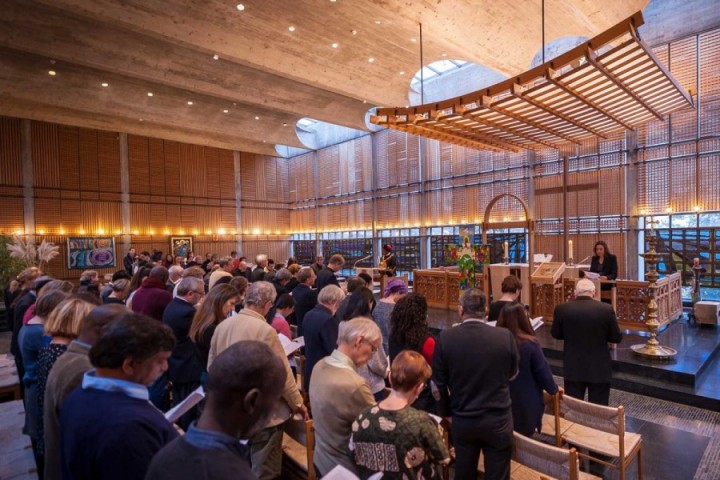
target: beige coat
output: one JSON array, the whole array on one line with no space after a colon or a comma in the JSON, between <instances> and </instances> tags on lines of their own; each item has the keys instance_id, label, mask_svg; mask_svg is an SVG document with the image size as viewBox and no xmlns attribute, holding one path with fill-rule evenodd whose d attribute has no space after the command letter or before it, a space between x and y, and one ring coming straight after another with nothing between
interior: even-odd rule
<instances>
[{"instance_id":1,"label":"beige coat","mask_svg":"<svg viewBox=\"0 0 720 480\"><path fill-rule=\"evenodd\" d=\"M282 359L286 372L286 379L282 397L284 401L279 403L278 408L266 428L278 425L290 418L292 412L297 410L303 402L295 379L288 363L287 357L281 344L277 333L260 314L246 308L219 324L216 329L212 338L208 361L208 368L219 354L231 345L239 341L252 340L264 342Z\"/></svg>"},{"instance_id":2,"label":"beige coat","mask_svg":"<svg viewBox=\"0 0 720 480\"><path fill-rule=\"evenodd\" d=\"M374 398L366 381L356 372L352 359L335 349L331 355L320 360L313 369L309 390L310 402L314 417L314 426L316 433L316 444L314 456L314 462L324 476L338 463L353 472L357 473L355 465L350 456L348 444L351 434L351 425L364 408L375 403Z\"/></svg>"}]
</instances>

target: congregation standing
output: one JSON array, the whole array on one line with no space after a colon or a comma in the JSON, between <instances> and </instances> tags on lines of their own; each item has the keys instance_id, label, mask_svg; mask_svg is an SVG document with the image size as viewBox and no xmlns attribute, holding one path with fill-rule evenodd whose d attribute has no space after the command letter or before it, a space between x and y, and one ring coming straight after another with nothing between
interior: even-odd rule
<instances>
[{"instance_id":1,"label":"congregation standing","mask_svg":"<svg viewBox=\"0 0 720 480\"><path fill-rule=\"evenodd\" d=\"M520 283L509 278L503 284L503 298L488 309L499 319L497 328L487 325L485 295L477 289L464 290L457 309L461 323L435 336L427 324L428 307L424 296L410 292L400 278L389 278L377 301L372 291L373 279L367 275L349 278L343 289L337 279L346 261L341 255L331 255L326 265L320 255L311 266L301 267L294 258L278 266L266 255L256 255L254 266L234 251L228 257L160 256L129 249L122 266L102 288L96 271L83 272L79 289L29 268L17 277L19 290L11 304L14 323L13 349L23 381L26 416L25 434L30 435L40 477L69 479L144 478L281 478L283 426L294 415L315 421L315 467L322 476L339 464L363 479L382 471L385 478L437 478L442 468L452 463L456 479L475 478L481 451L485 460L485 479L509 478L513 429L529 437L541 429L542 391L552 394L558 390L519 298ZM573 313L560 309L552 334L571 343L569 354L589 347L575 339ZM172 424L161 413L179 404L200 386L207 397ZM573 392L583 386L591 389L591 401L605 402L606 375L598 373L583 382L574 378ZM304 338L304 370L284 351L280 336ZM451 419L454 451L442 440L442 428L429 414ZM595 316L611 331L602 341L620 341L604 309ZM580 303L586 292L577 291Z\"/></svg>"}]
</instances>

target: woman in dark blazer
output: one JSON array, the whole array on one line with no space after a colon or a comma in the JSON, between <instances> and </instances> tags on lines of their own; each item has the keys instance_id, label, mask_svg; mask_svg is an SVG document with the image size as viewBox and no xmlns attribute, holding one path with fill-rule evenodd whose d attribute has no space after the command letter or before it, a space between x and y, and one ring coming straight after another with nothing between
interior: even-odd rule
<instances>
[{"instance_id":1,"label":"woman in dark blazer","mask_svg":"<svg viewBox=\"0 0 720 480\"><path fill-rule=\"evenodd\" d=\"M617 257L609 252L608 246L604 241L600 240L595 243L594 248L594 254L591 261L590 272L598 273L601 280L616 280L618 271ZM612 284L602 284L602 290L607 290L612 289Z\"/></svg>"},{"instance_id":2,"label":"woman in dark blazer","mask_svg":"<svg viewBox=\"0 0 720 480\"><path fill-rule=\"evenodd\" d=\"M516 378L510 382L510 390L514 430L523 435L530 437L536 431L541 430L544 407L543 390L551 394L558 392L558 387L554 380L549 366L538 343L526 312L524 306L519 304L504 306L496 327L509 329L516 340L520 357L519 372Z\"/></svg>"}]
</instances>

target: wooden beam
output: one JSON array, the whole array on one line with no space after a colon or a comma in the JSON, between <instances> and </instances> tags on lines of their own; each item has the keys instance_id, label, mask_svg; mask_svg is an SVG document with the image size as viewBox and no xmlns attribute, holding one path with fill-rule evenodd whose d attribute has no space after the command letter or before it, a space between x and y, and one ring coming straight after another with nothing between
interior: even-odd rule
<instances>
[{"instance_id":1,"label":"wooden beam","mask_svg":"<svg viewBox=\"0 0 720 480\"><path fill-rule=\"evenodd\" d=\"M547 142L534 136L522 132L514 128L502 125L482 117L479 115L472 115L479 111L485 110L492 111L483 106L472 109L467 109L462 105L460 105L455 108L463 116L479 123L482 123L490 127L525 139L551 148L558 148L557 145L550 142Z\"/></svg>"}]
</instances>

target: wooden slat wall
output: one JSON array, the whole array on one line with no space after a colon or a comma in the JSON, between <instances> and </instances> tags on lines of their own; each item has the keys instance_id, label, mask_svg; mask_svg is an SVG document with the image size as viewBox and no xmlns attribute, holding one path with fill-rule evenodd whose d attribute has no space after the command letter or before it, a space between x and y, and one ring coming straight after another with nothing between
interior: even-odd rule
<instances>
[{"instance_id":1,"label":"wooden slat wall","mask_svg":"<svg viewBox=\"0 0 720 480\"><path fill-rule=\"evenodd\" d=\"M0 196L3 206L0 210L0 233L9 233L24 229L23 189L21 134L21 120L12 118L0 117Z\"/></svg>"}]
</instances>

